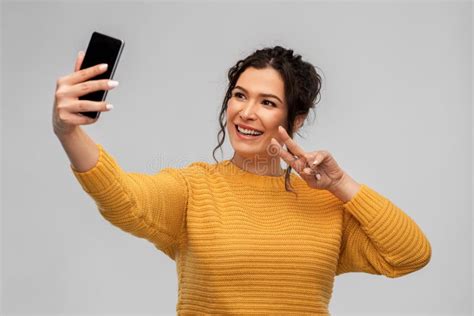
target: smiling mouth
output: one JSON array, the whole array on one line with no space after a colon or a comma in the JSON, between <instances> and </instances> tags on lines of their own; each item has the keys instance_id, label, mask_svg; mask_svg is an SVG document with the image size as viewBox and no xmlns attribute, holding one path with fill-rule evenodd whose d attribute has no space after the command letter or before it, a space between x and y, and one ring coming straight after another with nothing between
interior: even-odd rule
<instances>
[{"instance_id":1,"label":"smiling mouth","mask_svg":"<svg viewBox=\"0 0 474 316\"><path fill-rule=\"evenodd\" d=\"M239 125L235 124L234 123L236 131L241 135L251 137L258 137L264 134L262 133L264 132L259 132L261 133L257 135L255 134L248 134L240 131L238 126Z\"/></svg>"}]
</instances>

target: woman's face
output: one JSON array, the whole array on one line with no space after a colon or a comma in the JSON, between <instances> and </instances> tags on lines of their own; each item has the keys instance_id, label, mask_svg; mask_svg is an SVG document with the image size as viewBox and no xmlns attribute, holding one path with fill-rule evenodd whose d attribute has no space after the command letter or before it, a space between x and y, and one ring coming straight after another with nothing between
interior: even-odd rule
<instances>
[{"instance_id":1,"label":"woman's face","mask_svg":"<svg viewBox=\"0 0 474 316\"><path fill-rule=\"evenodd\" d=\"M284 82L278 72L272 68L258 69L249 66L240 76L234 88L231 92L231 96L227 104L227 128L231 144L235 152L242 157L246 158L265 157L269 155L268 147L273 136L278 141L278 126L281 125L286 128L287 106L285 102L284 87ZM247 126L250 129L256 130L260 132L258 136L248 136L240 134L236 125L243 127ZM247 133L250 131L242 131Z\"/></svg>"}]
</instances>

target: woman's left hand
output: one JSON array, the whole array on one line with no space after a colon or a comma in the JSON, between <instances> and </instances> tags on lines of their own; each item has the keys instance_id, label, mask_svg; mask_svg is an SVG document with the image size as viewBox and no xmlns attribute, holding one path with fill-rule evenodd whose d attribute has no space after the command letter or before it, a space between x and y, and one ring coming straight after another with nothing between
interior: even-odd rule
<instances>
[{"instance_id":1,"label":"woman's left hand","mask_svg":"<svg viewBox=\"0 0 474 316\"><path fill-rule=\"evenodd\" d=\"M307 183L311 188L318 189L325 189L331 191L335 191L342 182L345 176L345 172L339 166L335 160L329 152L324 150L309 152L304 151L294 140L290 138L284 127L279 126L279 137L282 143L281 145L276 139L272 138L271 142L273 146L277 146L280 157L298 173ZM295 155L293 155L282 147L283 143Z\"/></svg>"}]
</instances>

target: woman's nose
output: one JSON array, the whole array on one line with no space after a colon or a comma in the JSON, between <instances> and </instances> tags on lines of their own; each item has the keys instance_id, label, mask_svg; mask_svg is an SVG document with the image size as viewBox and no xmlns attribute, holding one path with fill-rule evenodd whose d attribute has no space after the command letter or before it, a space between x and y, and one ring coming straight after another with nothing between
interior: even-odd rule
<instances>
[{"instance_id":1,"label":"woman's nose","mask_svg":"<svg viewBox=\"0 0 474 316\"><path fill-rule=\"evenodd\" d=\"M246 119L254 117L255 115L254 107L250 104L248 104L241 110L240 115L243 118L241 119Z\"/></svg>"}]
</instances>

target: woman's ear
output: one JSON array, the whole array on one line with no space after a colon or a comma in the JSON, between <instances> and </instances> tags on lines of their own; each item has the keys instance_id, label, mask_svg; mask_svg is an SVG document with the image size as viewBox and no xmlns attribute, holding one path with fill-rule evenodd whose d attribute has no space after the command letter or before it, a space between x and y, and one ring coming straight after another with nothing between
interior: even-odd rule
<instances>
[{"instance_id":1,"label":"woman's ear","mask_svg":"<svg viewBox=\"0 0 474 316\"><path fill-rule=\"evenodd\" d=\"M298 115L295 119L294 129L294 133L295 133L300 129L304 122L304 119L305 121L307 115L305 114L300 114L302 115Z\"/></svg>"}]
</instances>

